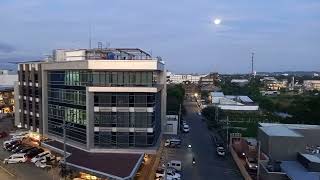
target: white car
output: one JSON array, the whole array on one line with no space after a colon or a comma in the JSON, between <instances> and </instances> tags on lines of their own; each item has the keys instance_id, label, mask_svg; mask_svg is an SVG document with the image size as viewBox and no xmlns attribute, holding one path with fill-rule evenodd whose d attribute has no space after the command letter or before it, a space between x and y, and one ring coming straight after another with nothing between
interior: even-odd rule
<instances>
[{"instance_id":1,"label":"white car","mask_svg":"<svg viewBox=\"0 0 320 180\"><path fill-rule=\"evenodd\" d=\"M183 132L188 133L190 130L189 125L185 124L187 125L183 125L183 129L182 127Z\"/></svg>"},{"instance_id":2,"label":"white car","mask_svg":"<svg viewBox=\"0 0 320 180\"><path fill-rule=\"evenodd\" d=\"M167 171L166 175L167 179L180 179L181 177L181 175L180 174L173 171Z\"/></svg>"},{"instance_id":3,"label":"white car","mask_svg":"<svg viewBox=\"0 0 320 180\"><path fill-rule=\"evenodd\" d=\"M52 154L48 151L45 151L41 153L32 158L31 161L32 163L36 163L38 161L50 156Z\"/></svg>"},{"instance_id":4,"label":"white car","mask_svg":"<svg viewBox=\"0 0 320 180\"><path fill-rule=\"evenodd\" d=\"M216 148L217 154L220 156L225 156L225 151L224 147L219 146L219 147Z\"/></svg>"},{"instance_id":5,"label":"white car","mask_svg":"<svg viewBox=\"0 0 320 180\"><path fill-rule=\"evenodd\" d=\"M3 163L6 164L11 163L9 164L14 163L20 163L25 162L27 161L27 157L24 155L27 153L17 153L19 154L14 154L9 157L4 159Z\"/></svg>"}]
</instances>

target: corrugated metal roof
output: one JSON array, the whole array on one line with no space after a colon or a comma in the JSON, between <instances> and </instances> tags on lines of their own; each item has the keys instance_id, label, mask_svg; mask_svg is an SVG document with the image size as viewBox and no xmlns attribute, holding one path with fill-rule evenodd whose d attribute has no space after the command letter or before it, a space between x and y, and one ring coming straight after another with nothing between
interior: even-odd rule
<instances>
[{"instance_id":1,"label":"corrugated metal roof","mask_svg":"<svg viewBox=\"0 0 320 180\"><path fill-rule=\"evenodd\" d=\"M282 162L280 165L282 171L286 173L288 177L290 177L291 180L319 180L320 174L320 172L310 172L299 163L296 161L282 161Z\"/></svg>"},{"instance_id":2,"label":"corrugated metal roof","mask_svg":"<svg viewBox=\"0 0 320 180\"><path fill-rule=\"evenodd\" d=\"M303 137L303 136L296 132L292 130L291 130L284 126L279 125L277 126L267 126L261 127L259 128L267 134L267 135L272 136L276 136L293 137Z\"/></svg>"}]
</instances>

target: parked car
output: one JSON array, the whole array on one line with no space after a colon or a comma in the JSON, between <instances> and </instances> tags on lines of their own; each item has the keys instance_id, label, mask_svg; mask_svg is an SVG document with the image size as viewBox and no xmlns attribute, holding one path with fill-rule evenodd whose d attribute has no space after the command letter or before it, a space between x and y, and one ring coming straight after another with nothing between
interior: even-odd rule
<instances>
[{"instance_id":1,"label":"parked car","mask_svg":"<svg viewBox=\"0 0 320 180\"><path fill-rule=\"evenodd\" d=\"M184 133L188 133L190 130L189 125L186 124L182 126L182 130Z\"/></svg>"},{"instance_id":2,"label":"parked car","mask_svg":"<svg viewBox=\"0 0 320 180\"><path fill-rule=\"evenodd\" d=\"M17 140L9 139L11 140L7 140L3 142L3 148L6 148L4 147L10 144L14 141L18 141Z\"/></svg>"},{"instance_id":3,"label":"parked car","mask_svg":"<svg viewBox=\"0 0 320 180\"><path fill-rule=\"evenodd\" d=\"M44 150L40 148L36 148L36 149L31 150L26 153L26 157L29 159L31 159L37 155L43 152L44 152Z\"/></svg>"},{"instance_id":4,"label":"parked car","mask_svg":"<svg viewBox=\"0 0 320 180\"><path fill-rule=\"evenodd\" d=\"M14 153L16 153L25 148L30 147L32 146L27 146L23 144L22 144L11 151Z\"/></svg>"},{"instance_id":5,"label":"parked car","mask_svg":"<svg viewBox=\"0 0 320 180\"><path fill-rule=\"evenodd\" d=\"M34 147L28 146L24 148L17 152L23 153L26 153L34 149L37 149L37 147Z\"/></svg>"},{"instance_id":6,"label":"parked car","mask_svg":"<svg viewBox=\"0 0 320 180\"><path fill-rule=\"evenodd\" d=\"M220 156L225 156L225 150L223 146L218 146L216 149L217 154Z\"/></svg>"},{"instance_id":7,"label":"parked car","mask_svg":"<svg viewBox=\"0 0 320 180\"><path fill-rule=\"evenodd\" d=\"M178 179L178 180L182 177L181 176L180 174L173 171L171 171L169 170L168 172L168 169L166 175L167 179Z\"/></svg>"},{"instance_id":8,"label":"parked car","mask_svg":"<svg viewBox=\"0 0 320 180\"><path fill-rule=\"evenodd\" d=\"M26 162L27 158L26 159L25 153L20 153L18 154L14 154L9 157L5 159L4 159L3 163L7 164L10 163L19 163Z\"/></svg>"},{"instance_id":9,"label":"parked car","mask_svg":"<svg viewBox=\"0 0 320 180\"><path fill-rule=\"evenodd\" d=\"M52 165L50 165L40 161L38 161L35 163L36 167L43 168L52 168Z\"/></svg>"},{"instance_id":10,"label":"parked car","mask_svg":"<svg viewBox=\"0 0 320 180\"><path fill-rule=\"evenodd\" d=\"M17 143L7 148L8 151L11 151L20 146L22 146L21 142L19 143Z\"/></svg>"},{"instance_id":11,"label":"parked car","mask_svg":"<svg viewBox=\"0 0 320 180\"><path fill-rule=\"evenodd\" d=\"M181 161L176 160L172 160L167 163L167 167L173 168L177 170L177 171L181 171L182 169L182 165Z\"/></svg>"},{"instance_id":12,"label":"parked car","mask_svg":"<svg viewBox=\"0 0 320 180\"><path fill-rule=\"evenodd\" d=\"M3 132L0 132L0 139L3 138L7 137L8 135L5 131L1 131Z\"/></svg>"},{"instance_id":13,"label":"parked car","mask_svg":"<svg viewBox=\"0 0 320 180\"><path fill-rule=\"evenodd\" d=\"M40 153L31 159L31 162L34 163L35 163L43 158L44 158L51 155L52 154L48 151L43 151L45 152Z\"/></svg>"},{"instance_id":14,"label":"parked car","mask_svg":"<svg viewBox=\"0 0 320 180\"><path fill-rule=\"evenodd\" d=\"M169 140L168 138L164 144L165 147L169 147L182 145L181 144L181 140L177 138L170 138Z\"/></svg>"},{"instance_id":15,"label":"parked car","mask_svg":"<svg viewBox=\"0 0 320 180\"><path fill-rule=\"evenodd\" d=\"M16 144L20 144L22 142L19 140L13 140L9 141L9 142L4 144L4 149L8 150L9 149L14 145Z\"/></svg>"},{"instance_id":16,"label":"parked car","mask_svg":"<svg viewBox=\"0 0 320 180\"><path fill-rule=\"evenodd\" d=\"M164 177L165 172L164 168L160 168L156 170L156 178L160 178Z\"/></svg>"},{"instance_id":17,"label":"parked car","mask_svg":"<svg viewBox=\"0 0 320 180\"><path fill-rule=\"evenodd\" d=\"M255 158L249 158L251 157L247 158L249 157L246 158L246 162L247 168L249 168L251 170L257 170L258 166L257 161Z\"/></svg>"},{"instance_id":18,"label":"parked car","mask_svg":"<svg viewBox=\"0 0 320 180\"><path fill-rule=\"evenodd\" d=\"M167 169L166 174L167 179L173 180L174 179L178 180L182 177L181 176L179 173L175 173L177 172L173 169ZM156 174L156 178L159 178L160 179L164 177L165 175L165 169L163 168L159 168L161 169L157 169Z\"/></svg>"}]
</instances>

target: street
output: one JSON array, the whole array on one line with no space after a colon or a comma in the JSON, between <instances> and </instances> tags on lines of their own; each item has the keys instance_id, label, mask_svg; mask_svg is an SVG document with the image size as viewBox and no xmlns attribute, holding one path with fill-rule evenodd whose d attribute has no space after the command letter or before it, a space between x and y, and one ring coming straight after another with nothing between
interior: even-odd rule
<instances>
[{"instance_id":1,"label":"street","mask_svg":"<svg viewBox=\"0 0 320 180\"><path fill-rule=\"evenodd\" d=\"M220 157L216 155L215 146L212 141L209 135L209 131L205 123L201 120L201 116L198 115L199 110L195 102L188 101L184 103L187 113L184 119L190 127L190 132L186 134L182 134L183 140L182 147L179 149L167 148L167 159L170 160L174 159L182 161L183 165L182 179L187 180L218 180L222 179L231 180L238 180L242 178L237 168L229 154L225 157ZM194 157L196 162L195 165L192 165L192 158ZM188 143L192 145L192 148L187 148Z\"/></svg>"}]
</instances>

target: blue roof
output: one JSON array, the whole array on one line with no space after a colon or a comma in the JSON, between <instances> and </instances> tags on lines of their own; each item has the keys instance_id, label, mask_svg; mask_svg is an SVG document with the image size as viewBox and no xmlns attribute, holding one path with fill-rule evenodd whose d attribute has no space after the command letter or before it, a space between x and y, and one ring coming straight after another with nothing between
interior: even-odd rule
<instances>
[{"instance_id":1,"label":"blue roof","mask_svg":"<svg viewBox=\"0 0 320 180\"><path fill-rule=\"evenodd\" d=\"M306 168L296 161L282 161L282 163L280 165L282 171L286 173L288 177L292 180L319 180L320 174L320 172L309 172Z\"/></svg>"}]
</instances>

